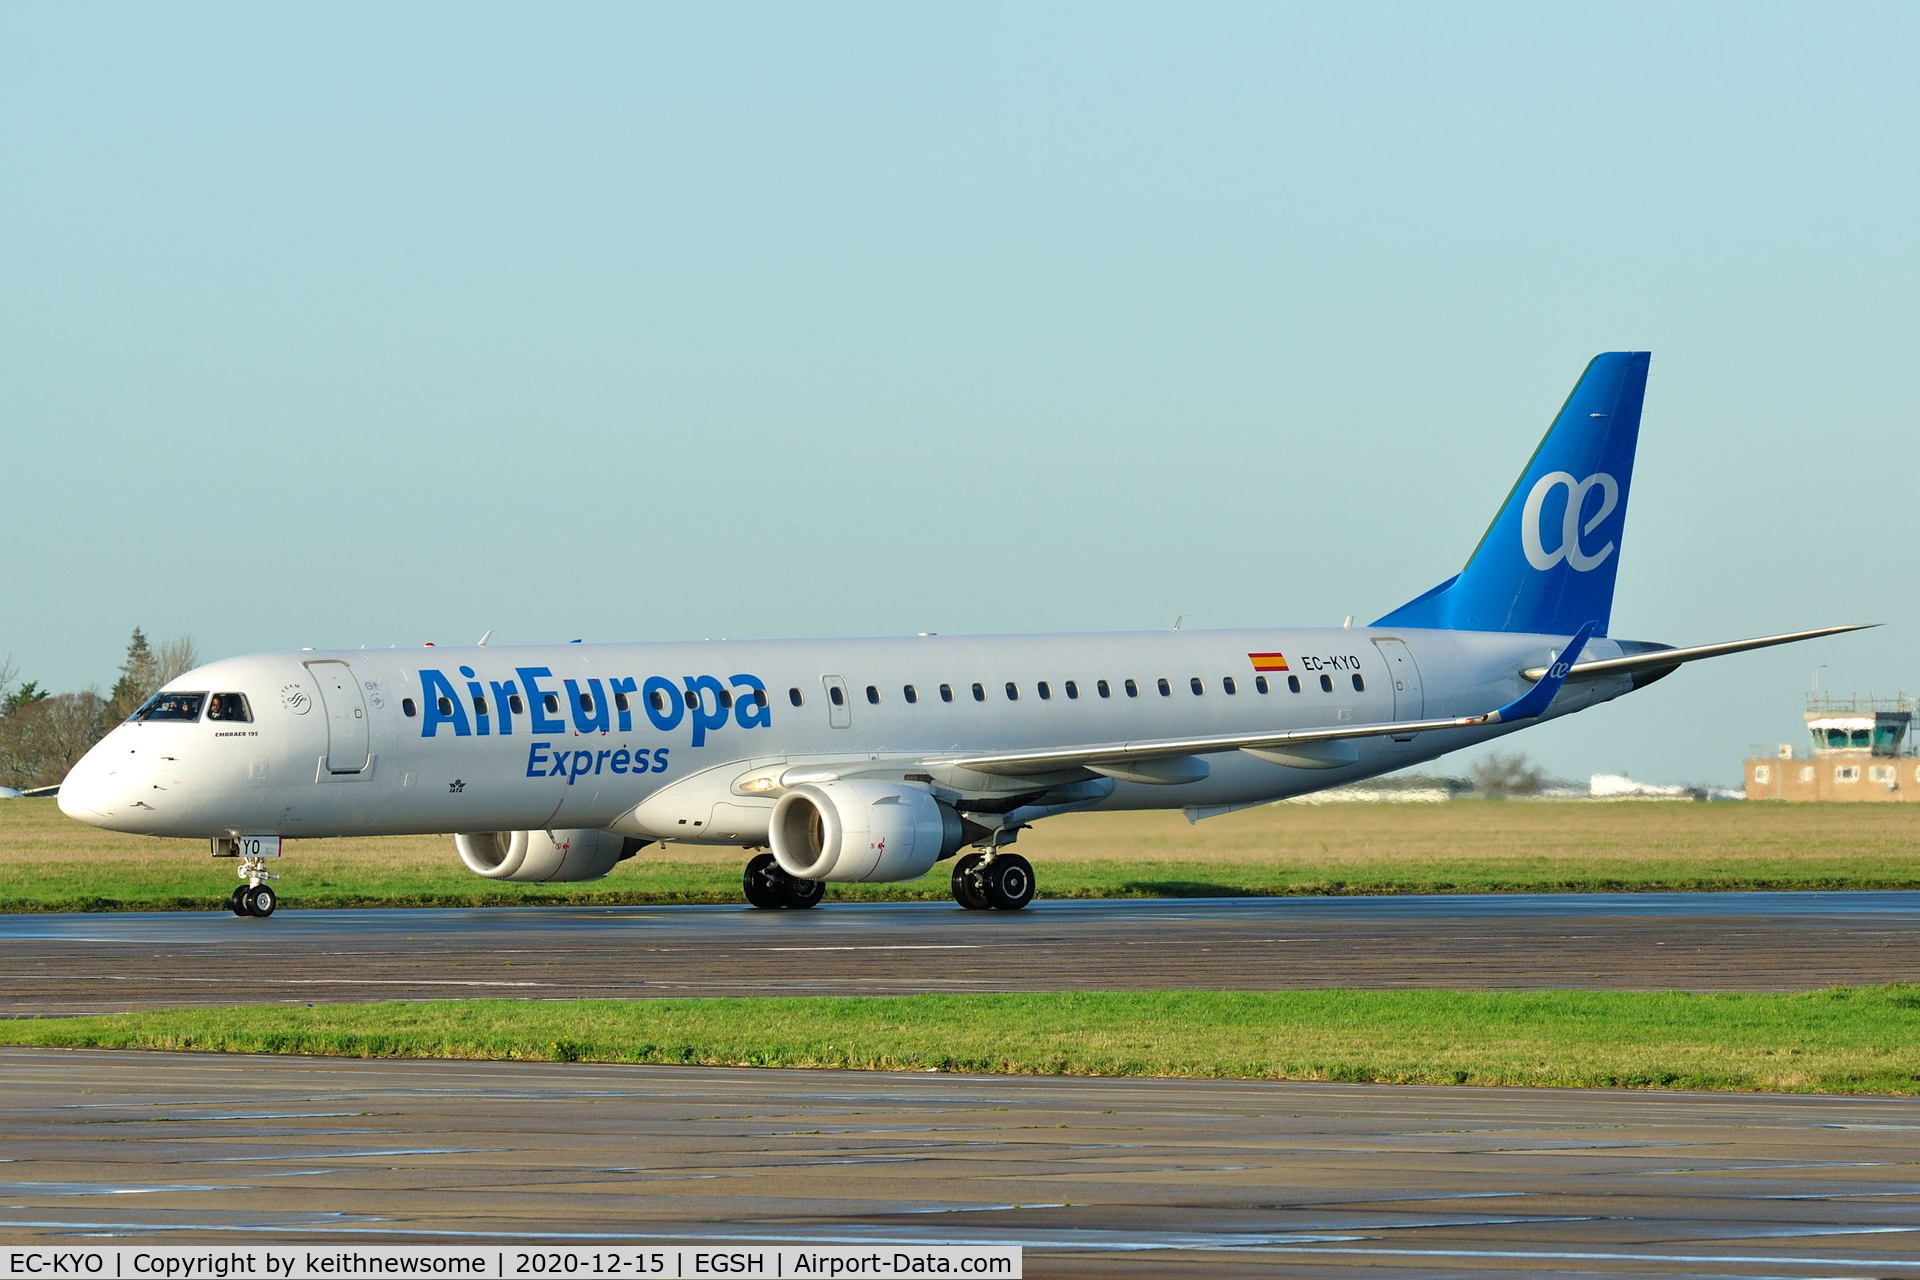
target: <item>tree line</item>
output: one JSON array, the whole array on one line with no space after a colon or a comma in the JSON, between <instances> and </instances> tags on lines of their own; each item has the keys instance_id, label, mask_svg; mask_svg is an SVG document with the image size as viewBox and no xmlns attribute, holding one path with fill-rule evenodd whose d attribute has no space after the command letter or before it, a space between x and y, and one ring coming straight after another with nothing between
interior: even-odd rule
<instances>
[{"instance_id":1,"label":"tree line","mask_svg":"<svg viewBox=\"0 0 1920 1280\"><path fill-rule=\"evenodd\" d=\"M0 785L22 791L57 784L80 757L109 730L129 716L167 682L201 663L195 643L185 636L152 645L139 627L134 628L120 672L110 691L103 695L95 685L77 692L54 693L32 680L17 684L18 668L11 656L0 660Z\"/></svg>"}]
</instances>

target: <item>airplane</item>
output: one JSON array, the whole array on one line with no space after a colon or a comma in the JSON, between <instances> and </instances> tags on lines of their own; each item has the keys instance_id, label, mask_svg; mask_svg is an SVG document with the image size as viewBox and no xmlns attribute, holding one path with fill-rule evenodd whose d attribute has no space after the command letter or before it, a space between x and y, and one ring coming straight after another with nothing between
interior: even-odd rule
<instances>
[{"instance_id":1,"label":"airplane","mask_svg":"<svg viewBox=\"0 0 1920 1280\"><path fill-rule=\"evenodd\" d=\"M1607 702L1657 681L1688 662L1858 629L1852 624L1681 648L1607 634L1650 354L1609 352L1590 361L1462 571L1368 625L1310 629L503 646L281 652L215 661L172 680L76 763L57 794L60 810L79 821L118 831L209 840L215 856L239 859L227 908L240 917L270 917L278 901L267 866L289 839L450 832L460 861L479 876L526 883L595 881L655 841L743 847L745 899L766 909L813 907L829 882L911 881L951 859L951 892L961 908L1019 910L1035 895L1032 864L1008 847L1037 820L1073 811L1178 808L1192 821L1381 774Z\"/></svg>"}]
</instances>

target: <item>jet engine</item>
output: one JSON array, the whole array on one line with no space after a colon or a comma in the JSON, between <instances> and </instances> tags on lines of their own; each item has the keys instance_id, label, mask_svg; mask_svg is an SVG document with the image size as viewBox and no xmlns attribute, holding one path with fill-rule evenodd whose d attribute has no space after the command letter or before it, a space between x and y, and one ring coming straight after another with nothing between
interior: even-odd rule
<instances>
[{"instance_id":1,"label":"jet engine","mask_svg":"<svg viewBox=\"0 0 1920 1280\"><path fill-rule=\"evenodd\" d=\"M646 841L593 829L500 831L455 835L455 846L465 867L483 877L522 882L586 881L605 877L618 862L633 857Z\"/></svg>"},{"instance_id":2,"label":"jet engine","mask_svg":"<svg viewBox=\"0 0 1920 1280\"><path fill-rule=\"evenodd\" d=\"M901 783L857 779L798 785L784 794L775 805L770 822L770 844L780 868L798 879L846 882L908 880L924 874L936 861L957 851L967 840L961 815L923 789Z\"/></svg>"}]
</instances>

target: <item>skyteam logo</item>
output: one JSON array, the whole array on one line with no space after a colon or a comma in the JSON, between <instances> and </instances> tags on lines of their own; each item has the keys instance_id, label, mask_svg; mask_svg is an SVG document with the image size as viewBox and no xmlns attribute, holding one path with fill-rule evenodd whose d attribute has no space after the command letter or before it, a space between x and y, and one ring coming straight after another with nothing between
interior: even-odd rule
<instances>
[{"instance_id":1,"label":"skyteam logo","mask_svg":"<svg viewBox=\"0 0 1920 1280\"><path fill-rule=\"evenodd\" d=\"M1578 481L1566 471L1553 471L1541 477L1527 496L1522 514L1521 533L1526 559L1535 570L1550 571L1563 560L1571 569L1584 573L1597 567L1613 553L1616 544L1610 539L1591 552L1583 544L1583 539L1594 531L1619 505L1619 485L1612 475L1598 472ZM1549 551L1541 520L1548 498L1559 487L1568 491L1555 545ZM1599 491L1598 509L1582 520L1590 492Z\"/></svg>"}]
</instances>

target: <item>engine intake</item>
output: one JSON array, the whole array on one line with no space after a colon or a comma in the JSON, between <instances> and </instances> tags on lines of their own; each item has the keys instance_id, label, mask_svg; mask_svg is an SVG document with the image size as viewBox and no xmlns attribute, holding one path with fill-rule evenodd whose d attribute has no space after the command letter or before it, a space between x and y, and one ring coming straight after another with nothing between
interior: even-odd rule
<instances>
[{"instance_id":1,"label":"engine intake","mask_svg":"<svg viewBox=\"0 0 1920 1280\"><path fill-rule=\"evenodd\" d=\"M845 882L899 881L920 877L937 861L957 851L966 841L961 815L925 790L901 783L857 779L798 785L781 796L771 815L770 842L780 869L800 879Z\"/></svg>"},{"instance_id":2,"label":"engine intake","mask_svg":"<svg viewBox=\"0 0 1920 1280\"><path fill-rule=\"evenodd\" d=\"M576 829L572 830L500 831L454 835L455 847L464 865L472 872L488 878L522 882L575 882L599 879L607 875L617 863L633 857L646 842L600 830Z\"/></svg>"}]
</instances>

